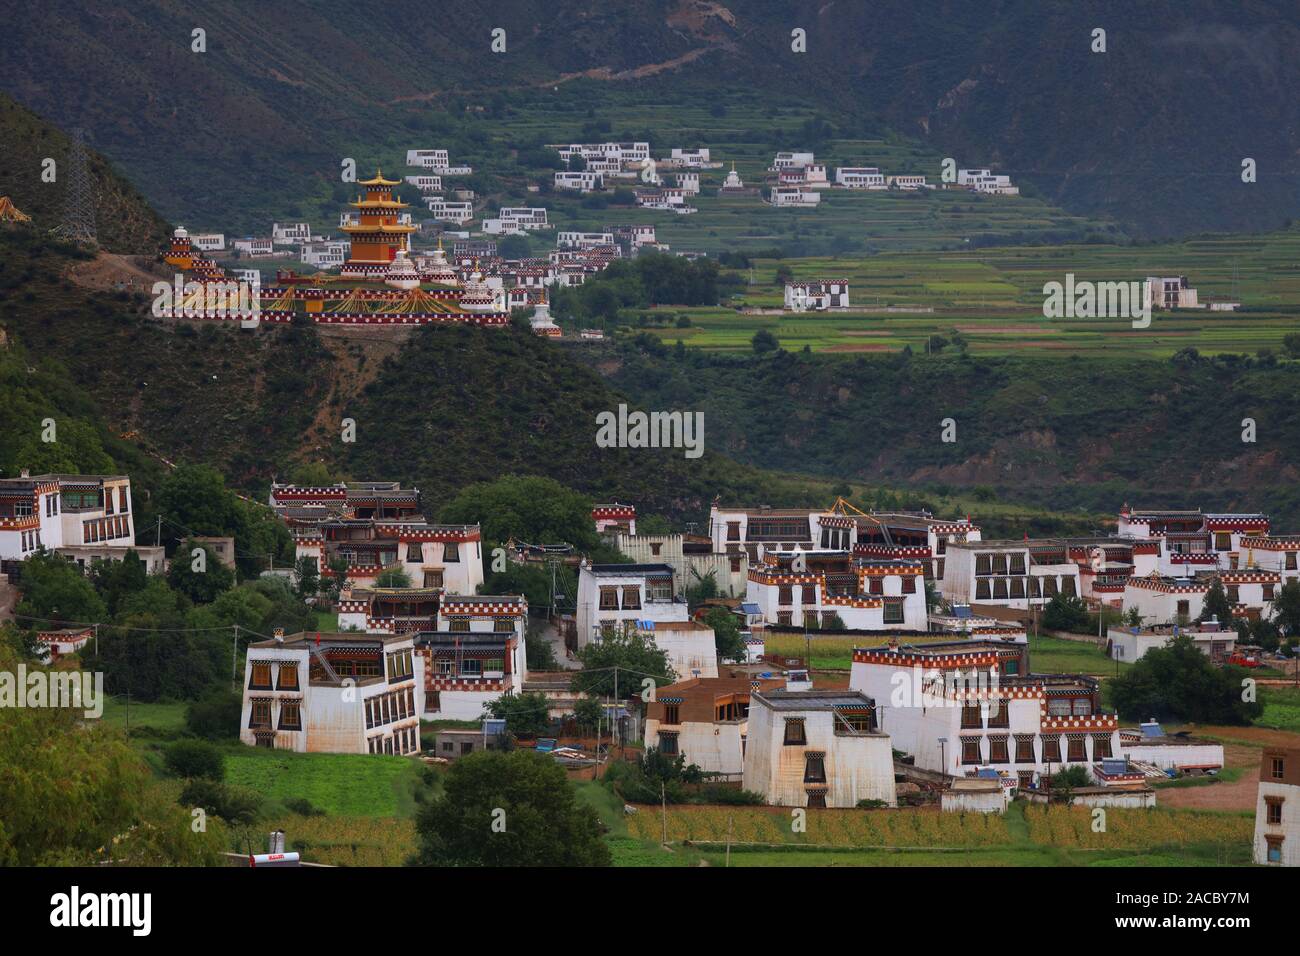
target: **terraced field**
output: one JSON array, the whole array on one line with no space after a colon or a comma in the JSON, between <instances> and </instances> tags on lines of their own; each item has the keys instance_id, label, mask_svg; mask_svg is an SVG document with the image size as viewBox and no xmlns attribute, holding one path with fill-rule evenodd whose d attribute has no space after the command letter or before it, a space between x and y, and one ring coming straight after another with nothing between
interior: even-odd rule
<instances>
[{"instance_id":1,"label":"terraced field","mask_svg":"<svg viewBox=\"0 0 1300 956\"><path fill-rule=\"evenodd\" d=\"M690 315L691 326L657 330L666 341L712 350L748 349L753 332L764 327L777 336L784 348L834 352L925 351L928 337L937 334L951 341L956 332L975 355L1006 355L1035 349L1064 355L1167 358L1187 346L1206 354L1280 352L1284 336L1300 329L1300 228L1257 237L1225 236L1146 246L1078 244L1049 247L1005 247L938 252L906 251L873 256L754 260L751 269L739 273L746 286L731 301L732 308L689 309L664 307L663 312ZM1202 300L1240 301L1241 311L1184 310L1154 313L1149 328L1135 329L1130 321L1115 319L1050 319L1043 317L1043 285L1051 281L1064 282L1067 272L1082 281L1136 281L1148 275L1187 275ZM749 310L779 310L783 287L776 282L777 267L788 268L795 279L840 278L848 281L854 311L842 313L764 314Z\"/></svg>"}]
</instances>

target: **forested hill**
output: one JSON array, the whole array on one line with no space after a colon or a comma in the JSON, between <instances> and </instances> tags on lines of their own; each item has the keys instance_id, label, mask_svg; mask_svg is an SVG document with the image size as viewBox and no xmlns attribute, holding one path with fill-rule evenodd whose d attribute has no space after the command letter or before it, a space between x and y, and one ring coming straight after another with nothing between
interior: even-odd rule
<instances>
[{"instance_id":1,"label":"forested hill","mask_svg":"<svg viewBox=\"0 0 1300 956\"><path fill-rule=\"evenodd\" d=\"M97 293L68 280L68 269L82 263L29 230L0 230L0 322L10 339L0 351L0 404L8 412L0 442L0 475L31 465L33 452L54 453L37 442L43 418L77 422L58 433L86 437L83 446L59 445L58 470L108 470L120 456L104 457L104 445L144 450L167 459L212 464L232 486L260 496L274 475L287 475L304 462L324 463L337 477L399 479L419 485L431 514L466 484L510 473L544 475L594 496L633 501L648 512L697 516L718 493L732 499L825 503L828 483L791 480L728 459L713 450L721 440L706 421L704 456L688 460L682 449L599 449L596 415L630 402L566 349L540 340L525 328L426 327L405 340L384 336L362 339L320 333L312 324L247 331L210 324L171 323L151 318L145 294ZM343 442L344 419L355 422L355 442Z\"/></svg>"},{"instance_id":2,"label":"forested hill","mask_svg":"<svg viewBox=\"0 0 1300 956\"><path fill-rule=\"evenodd\" d=\"M67 134L0 93L0 196L9 196L18 209L32 219L30 229L45 233L60 223L71 174L69 159L71 143ZM148 204L138 191L90 143L87 150L87 170L90 178L96 228L100 245L113 252L155 255L167 237L166 223Z\"/></svg>"},{"instance_id":3,"label":"forested hill","mask_svg":"<svg viewBox=\"0 0 1300 956\"><path fill-rule=\"evenodd\" d=\"M646 406L665 401L704 411L720 453L761 467L798 462L802 471L852 483L867 481L923 489L981 489L987 496L1067 510L1113 513L1125 500L1141 505L1270 511L1278 532L1300 532L1300 362L1223 355L1209 361L1189 349L1168 361L1032 357L983 359L899 354L846 360L779 351L770 356L722 355L671 349L644 335L637 343L586 354L614 386ZM956 441L942 441L945 419L953 420ZM1254 421L1254 442L1243 441L1246 418Z\"/></svg>"},{"instance_id":4,"label":"forested hill","mask_svg":"<svg viewBox=\"0 0 1300 956\"><path fill-rule=\"evenodd\" d=\"M482 144L481 123L509 123L513 97L547 91L561 99L576 79L586 80L574 108L601 110L601 86L648 91L719 86L748 92L757 103L796 97L838 124L879 123L965 165L998 166L1075 213L1116 217L1134 235L1277 228L1300 204L1300 128L1294 91L1300 82L1300 7L1286 0L1055 3L1027 0L958 3L942 0L807 4L798 0L623 0L516 0L432 7L424 0L364 5L345 0L273 0L261 3L156 0L92 5L75 0L51 0L7 21L0 89L67 128L81 125L166 215L222 222L256 184L276 182L280 206L261 210L266 220L291 215L295 202L336 184L340 156L375 159L378 146ZM1242 160L1256 163L1257 182L1242 183ZM506 52L489 52L495 30L505 30ZM795 28L806 33L806 53L791 50ZM631 133L612 108L612 137ZM1105 30L1105 52L1094 52L1096 29ZM204 30L204 52L194 52L194 30Z\"/></svg>"}]
</instances>

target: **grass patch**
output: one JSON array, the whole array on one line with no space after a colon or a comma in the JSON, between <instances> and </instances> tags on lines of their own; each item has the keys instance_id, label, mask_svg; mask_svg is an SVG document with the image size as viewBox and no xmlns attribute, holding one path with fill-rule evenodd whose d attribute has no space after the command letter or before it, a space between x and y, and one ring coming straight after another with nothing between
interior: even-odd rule
<instances>
[{"instance_id":1,"label":"grass patch","mask_svg":"<svg viewBox=\"0 0 1300 956\"><path fill-rule=\"evenodd\" d=\"M119 729L135 731L146 727L160 731L183 731L185 727L185 715L189 702L146 702L132 701L128 707L124 697L105 698L102 720L104 724Z\"/></svg>"},{"instance_id":2,"label":"grass patch","mask_svg":"<svg viewBox=\"0 0 1300 956\"><path fill-rule=\"evenodd\" d=\"M239 746L226 753L226 782L252 789L268 799L304 798L330 815L364 817L411 817L415 811L414 791L418 787L423 764L412 758L385 755L302 753Z\"/></svg>"}]
</instances>

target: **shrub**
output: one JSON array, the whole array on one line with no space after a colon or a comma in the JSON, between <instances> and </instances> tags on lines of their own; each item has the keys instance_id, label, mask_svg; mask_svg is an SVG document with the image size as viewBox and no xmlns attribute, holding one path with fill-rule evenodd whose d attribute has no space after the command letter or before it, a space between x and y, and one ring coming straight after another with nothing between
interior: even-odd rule
<instances>
[{"instance_id":1,"label":"shrub","mask_svg":"<svg viewBox=\"0 0 1300 956\"><path fill-rule=\"evenodd\" d=\"M262 798L255 792L245 788L232 786L210 779L197 778L189 781L180 797L181 806L200 807L232 824L251 824L258 819Z\"/></svg>"},{"instance_id":2,"label":"shrub","mask_svg":"<svg viewBox=\"0 0 1300 956\"><path fill-rule=\"evenodd\" d=\"M167 770L176 776L188 779L205 779L219 782L224 779L224 761L221 753L213 744L199 740L180 740L168 746L164 754L164 760Z\"/></svg>"}]
</instances>

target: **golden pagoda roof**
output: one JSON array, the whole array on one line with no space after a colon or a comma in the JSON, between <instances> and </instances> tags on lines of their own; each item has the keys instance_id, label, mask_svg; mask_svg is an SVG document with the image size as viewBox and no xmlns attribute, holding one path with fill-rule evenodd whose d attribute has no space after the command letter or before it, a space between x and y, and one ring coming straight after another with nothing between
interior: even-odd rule
<instances>
[{"instance_id":1,"label":"golden pagoda roof","mask_svg":"<svg viewBox=\"0 0 1300 956\"><path fill-rule=\"evenodd\" d=\"M396 200L356 200L348 204L356 208L394 208L392 209L406 208L409 204Z\"/></svg>"},{"instance_id":2,"label":"golden pagoda roof","mask_svg":"<svg viewBox=\"0 0 1300 956\"><path fill-rule=\"evenodd\" d=\"M349 233L368 233L372 232L395 233L408 233L416 231L417 227L411 225L389 224L350 224L341 226L339 230Z\"/></svg>"},{"instance_id":3,"label":"golden pagoda roof","mask_svg":"<svg viewBox=\"0 0 1300 956\"><path fill-rule=\"evenodd\" d=\"M396 186L401 184L401 181L391 181L384 178L381 169L377 169L376 176L372 179L358 182L359 185L366 186Z\"/></svg>"}]
</instances>

